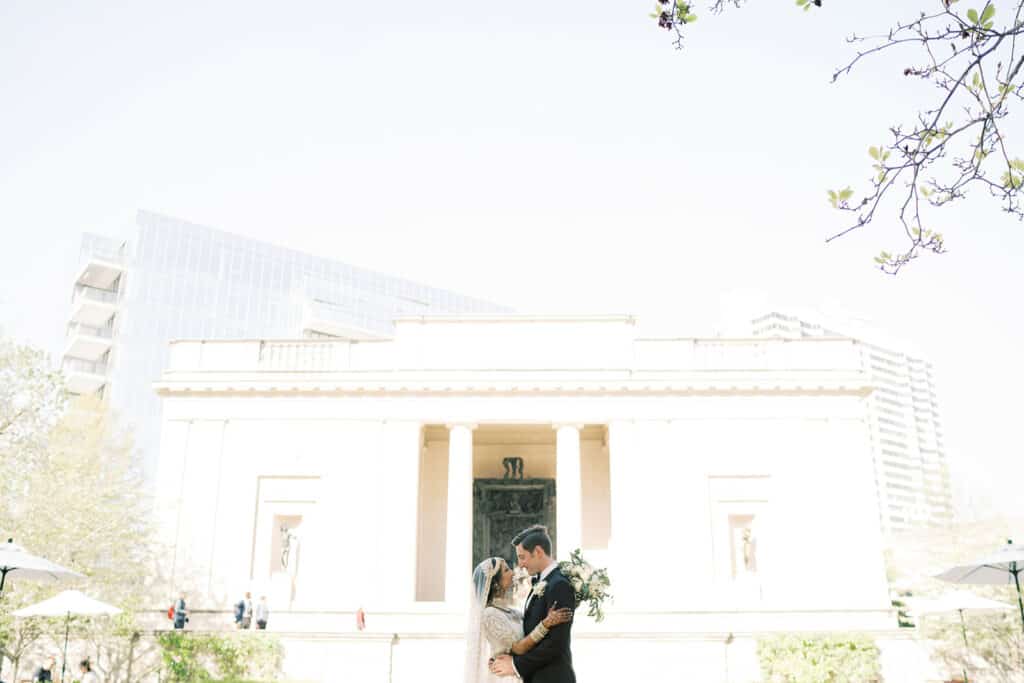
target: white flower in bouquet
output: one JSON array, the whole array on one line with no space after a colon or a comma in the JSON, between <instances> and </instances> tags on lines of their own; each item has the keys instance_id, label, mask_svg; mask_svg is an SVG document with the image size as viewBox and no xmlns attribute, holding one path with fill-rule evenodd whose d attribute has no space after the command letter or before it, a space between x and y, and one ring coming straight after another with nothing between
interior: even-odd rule
<instances>
[{"instance_id":1,"label":"white flower in bouquet","mask_svg":"<svg viewBox=\"0 0 1024 683\"><path fill-rule=\"evenodd\" d=\"M572 552L570 560L559 564L561 571L570 582L574 590L577 608L585 602L589 604L588 615L594 617L599 623L604 617L602 606L603 601L611 597L606 590L611 586L605 569L596 570L582 558L581 550L577 549Z\"/></svg>"}]
</instances>

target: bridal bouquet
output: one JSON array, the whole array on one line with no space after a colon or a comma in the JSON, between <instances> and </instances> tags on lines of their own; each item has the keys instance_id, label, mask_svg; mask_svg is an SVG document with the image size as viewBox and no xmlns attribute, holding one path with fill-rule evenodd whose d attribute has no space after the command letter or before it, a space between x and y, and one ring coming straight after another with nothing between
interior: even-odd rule
<instances>
[{"instance_id":1,"label":"bridal bouquet","mask_svg":"<svg viewBox=\"0 0 1024 683\"><path fill-rule=\"evenodd\" d=\"M584 601L589 603L588 615L594 618L598 623L604 619L602 608L604 601L612 597L608 591L610 587L610 580L606 569L595 569L582 558L581 549L576 549L571 554L569 561L564 561L559 564L560 571L571 583L574 589L576 603L578 608Z\"/></svg>"}]
</instances>

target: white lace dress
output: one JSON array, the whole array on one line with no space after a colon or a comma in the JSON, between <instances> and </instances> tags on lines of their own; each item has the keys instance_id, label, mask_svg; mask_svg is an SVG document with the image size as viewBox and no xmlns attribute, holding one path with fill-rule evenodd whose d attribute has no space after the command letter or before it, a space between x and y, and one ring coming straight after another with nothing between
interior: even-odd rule
<instances>
[{"instance_id":1,"label":"white lace dress","mask_svg":"<svg viewBox=\"0 0 1024 683\"><path fill-rule=\"evenodd\" d=\"M481 625L483 635L490 647L491 657L497 657L498 655L510 653L512 646L523 638L523 615L519 611L491 605L484 609ZM495 676L493 680L505 680Z\"/></svg>"}]
</instances>

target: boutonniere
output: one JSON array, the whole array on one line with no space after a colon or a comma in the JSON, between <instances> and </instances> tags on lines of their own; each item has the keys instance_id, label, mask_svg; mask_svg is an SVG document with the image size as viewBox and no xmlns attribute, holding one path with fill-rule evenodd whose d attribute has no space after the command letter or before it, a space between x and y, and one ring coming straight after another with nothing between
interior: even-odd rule
<instances>
[{"instance_id":1,"label":"boutonniere","mask_svg":"<svg viewBox=\"0 0 1024 683\"><path fill-rule=\"evenodd\" d=\"M543 596L546 587L547 581L539 581L535 586L534 584L532 591L531 590L532 595L539 598Z\"/></svg>"}]
</instances>

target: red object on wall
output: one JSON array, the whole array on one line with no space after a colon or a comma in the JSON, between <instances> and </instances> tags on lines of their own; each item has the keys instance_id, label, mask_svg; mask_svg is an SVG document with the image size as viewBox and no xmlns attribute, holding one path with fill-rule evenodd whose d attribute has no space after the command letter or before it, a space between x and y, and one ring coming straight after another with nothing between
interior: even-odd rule
<instances>
[{"instance_id":1,"label":"red object on wall","mask_svg":"<svg viewBox=\"0 0 1024 683\"><path fill-rule=\"evenodd\" d=\"M357 629L361 631L365 630L366 626L365 619L365 613L362 608L358 608L356 612L356 621Z\"/></svg>"}]
</instances>

